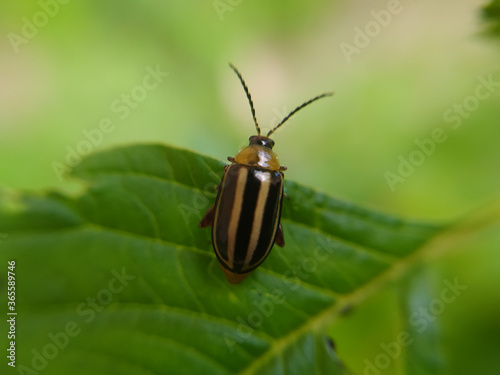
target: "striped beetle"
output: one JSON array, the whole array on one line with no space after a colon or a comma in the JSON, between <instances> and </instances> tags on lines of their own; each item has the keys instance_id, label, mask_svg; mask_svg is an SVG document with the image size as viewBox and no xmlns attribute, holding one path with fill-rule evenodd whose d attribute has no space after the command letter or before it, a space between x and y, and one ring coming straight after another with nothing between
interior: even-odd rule
<instances>
[{"instance_id":1,"label":"striped beetle","mask_svg":"<svg viewBox=\"0 0 500 375\"><path fill-rule=\"evenodd\" d=\"M212 226L212 241L215 253L227 280L231 283L239 283L263 262L269 253L274 243L282 248L285 244L283 232L280 221L283 195L283 186L284 172L287 168L279 163L277 156L272 150L275 142L269 137L293 115L301 109L313 102L333 93L325 93L313 98L294 109L277 125L264 136L260 135L260 128L257 121L252 99L246 84L238 70L230 63L231 69L236 73L244 89L249 102L257 134L249 138L249 145L238 152L235 157L227 157L231 164L224 167L224 173L218 191L215 203L208 211L199 223L200 228Z\"/></svg>"}]
</instances>

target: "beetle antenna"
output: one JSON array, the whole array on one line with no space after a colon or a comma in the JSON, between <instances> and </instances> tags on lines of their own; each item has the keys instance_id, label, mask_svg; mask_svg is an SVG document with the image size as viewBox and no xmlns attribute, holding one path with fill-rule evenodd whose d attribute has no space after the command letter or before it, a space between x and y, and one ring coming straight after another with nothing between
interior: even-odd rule
<instances>
[{"instance_id":1,"label":"beetle antenna","mask_svg":"<svg viewBox=\"0 0 500 375\"><path fill-rule=\"evenodd\" d=\"M230 63L229 65L231 68L237 75L244 89L250 105L253 118L254 122L258 135L260 135L260 128L258 124L256 116L253 102L250 93L246 84L243 78L240 73L235 66Z\"/></svg>"},{"instance_id":2,"label":"beetle antenna","mask_svg":"<svg viewBox=\"0 0 500 375\"><path fill-rule=\"evenodd\" d=\"M325 93L315 97L304 103L296 108L289 114L276 126L271 130L268 132L267 137L268 137L273 133L281 126L292 116L300 110L308 105L321 98L328 96L332 96L334 94L332 93Z\"/></svg>"}]
</instances>

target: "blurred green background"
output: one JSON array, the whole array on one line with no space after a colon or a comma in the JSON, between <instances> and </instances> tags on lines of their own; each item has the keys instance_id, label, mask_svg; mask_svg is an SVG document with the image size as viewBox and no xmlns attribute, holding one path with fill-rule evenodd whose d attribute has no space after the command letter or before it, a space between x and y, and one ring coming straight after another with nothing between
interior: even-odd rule
<instances>
[{"instance_id":1,"label":"blurred green background","mask_svg":"<svg viewBox=\"0 0 500 375\"><path fill-rule=\"evenodd\" d=\"M483 34L485 25L479 14L484 1L318 1L157 1L85 2L29 1L3 2L0 8L0 161L0 183L9 188L75 190L79 185L56 174L53 163L65 164L69 150L85 150L86 132L94 133L106 118L113 129L88 150L95 151L125 143L158 142L171 144L223 159L245 145L254 130L245 94L227 62L233 62L243 74L252 94L261 126L266 130L303 101L326 91L335 91L335 97L324 99L298 114L273 136L281 162L289 167L285 177L355 203L404 216L425 220L446 221L457 219L497 197L500 185L500 86L494 84L476 91L483 81L500 82L500 47L497 40ZM474 368L500 365L492 348L498 349L500 305L496 284L500 283L499 230L492 230L454 254L431 264L437 273L436 294L443 280L457 277L470 287L464 295L441 316L446 355L455 374L466 373L473 357ZM387 320L394 294L388 288L387 296L380 296L351 317L342 328L331 331L340 352L350 367L361 373L364 359L379 353L379 342L390 339L392 333L378 329L372 316ZM386 178L387 171L397 174L402 159L409 160L418 148L415 141L429 139L438 127L447 138L422 159L414 159L419 165L391 189ZM141 89L150 69L168 73L155 88ZM356 42L367 44L348 55L345 51L347 44L356 47ZM357 28L373 35L362 41ZM363 357L354 357L347 348L363 352ZM443 118L455 111L455 122ZM126 94L136 98L127 103ZM390 14L390 4L398 4Z\"/></svg>"}]
</instances>

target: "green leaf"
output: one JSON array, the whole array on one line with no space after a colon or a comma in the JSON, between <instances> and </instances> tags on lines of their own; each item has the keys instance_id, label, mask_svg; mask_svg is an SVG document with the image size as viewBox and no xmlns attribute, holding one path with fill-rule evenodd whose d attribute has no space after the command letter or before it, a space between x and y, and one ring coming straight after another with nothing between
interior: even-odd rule
<instances>
[{"instance_id":1,"label":"green leaf","mask_svg":"<svg viewBox=\"0 0 500 375\"><path fill-rule=\"evenodd\" d=\"M401 365L406 375L417 375L421 374L436 375L443 373L443 363L441 351L439 344L439 333L438 318L445 308L448 295L442 300L443 294L435 291L433 286L439 283L435 282L435 277L426 267L419 267L404 278L399 286L401 306L399 314L402 318L401 330L397 336L397 341L390 343L393 355L399 351L403 354L404 361ZM449 281L445 280L445 286Z\"/></svg>"},{"instance_id":2,"label":"green leaf","mask_svg":"<svg viewBox=\"0 0 500 375\"><path fill-rule=\"evenodd\" d=\"M489 4L483 8L482 13L483 17L487 23L487 32L498 35L500 32L500 0L492 0Z\"/></svg>"},{"instance_id":3,"label":"green leaf","mask_svg":"<svg viewBox=\"0 0 500 375\"><path fill-rule=\"evenodd\" d=\"M408 221L362 208L338 200L291 181L286 181L282 222L286 241L285 248L275 248L263 264L241 284L232 285L225 280L211 247L210 230L198 228L198 222L215 198L213 186L219 182L223 166L221 162L184 150L158 145L140 145L116 149L86 157L72 174L82 182L83 192L74 196L53 192L33 193L2 190L0 194L0 233L6 233L1 244L0 263L5 270L8 260L15 260L17 329L17 369L20 373L89 374L343 374L347 371L324 333L330 325L336 323L352 308L380 289L386 281L404 274L427 254L444 251L499 217L498 204L486 218L451 228ZM7 306L6 274L1 270L1 306Z\"/></svg>"}]
</instances>

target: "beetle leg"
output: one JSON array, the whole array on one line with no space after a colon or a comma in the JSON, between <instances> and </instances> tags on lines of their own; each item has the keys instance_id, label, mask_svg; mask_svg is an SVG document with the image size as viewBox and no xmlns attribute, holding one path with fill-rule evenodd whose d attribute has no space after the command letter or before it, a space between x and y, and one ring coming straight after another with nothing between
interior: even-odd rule
<instances>
[{"instance_id":1,"label":"beetle leg","mask_svg":"<svg viewBox=\"0 0 500 375\"><path fill-rule=\"evenodd\" d=\"M287 167L283 165L284 166L281 166L279 167L279 171L282 172L288 169L287 168Z\"/></svg>"},{"instance_id":2,"label":"beetle leg","mask_svg":"<svg viewBox=\"0 0 500 375\"><path fill-rule=\"evenodd\" d=\"M200 228L203 228L208 226L212 226L214 217L214 205L212 205L206 213L198 224Z\"/></svg>"},{"instance_id":3,"label":"beetle leg","mask_svg":"<svg viewBox=\"0 0 500 375\"><path fill-rule=\"evenodd\" d=\"M279 246L282 247L284 247L285 243L283 230L281 224L281 222L278 227L278 228L274 243Z\"/></svg>"},{"instance_id":4,"label":"beetle leg","mask_svg":"<svg viewBox=\"0 0 500 375\"><path fill-rule=\"evenodd\" d=\"M234 157L230 156L229 157L228 155L227 160L233 163L235 162L235 161Z\"/></svg>"}]
</instances>

